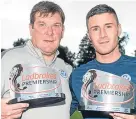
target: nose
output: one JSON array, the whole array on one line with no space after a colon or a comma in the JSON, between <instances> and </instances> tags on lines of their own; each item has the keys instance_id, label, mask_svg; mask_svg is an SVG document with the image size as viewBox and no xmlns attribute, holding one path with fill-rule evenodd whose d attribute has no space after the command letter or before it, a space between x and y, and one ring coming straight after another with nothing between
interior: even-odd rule
<instances>
[{"instance_id":1,"label":"nose","mask_svg":"<svg viewBox=\"0 0 136 119\"><path fill-rule=\"evenodd\" d=\"M100 30L100 34L101 38L105 38L103 37L107 36L106 30L104 28Z\"/></svg>"},{"instance_id":2,"label":"nose","mask_svg":"<svg viewBox=\"0 0 136 119\"><path fill-rule=\"evenodd\" d=\"M52 26L48 26L46 29L46 34L48 35L52 35L53 33L53 31Z\"/></svg>"}]
</instances>

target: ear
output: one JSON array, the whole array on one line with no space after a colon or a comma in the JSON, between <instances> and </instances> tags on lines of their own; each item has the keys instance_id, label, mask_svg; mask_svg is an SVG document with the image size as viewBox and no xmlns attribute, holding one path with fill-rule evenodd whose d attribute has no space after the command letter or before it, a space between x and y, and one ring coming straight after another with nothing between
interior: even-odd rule
<instances>
[{"instance_id":1,"label":"ear","mask_svg":"<svg viewBox=\"0 0 136 119\"><path fill-rule=\"evenodd\" d=\"M118 27L118 36L120 36L122 32L121 24L119 24Z\"/></svg>"},{"instance_id":2,"label":"ear","mask_svg":"<svg viewBox=\"0 0 136 119\"><path fill-rule=\"evenodd\" d=\"M31 24L29 24L29 31L31 36L32 36L33 30L33 25Z\"/></svg>"},{"instance_id":3,"label":"ear","mask_svg":"<svg viewBox=\"0 0 136 119\"><path fill-rule=\"evenodd\" d=\"M65 28L65 26L63 24L62 33L62 37L63 39Z\"/></svg>"},{"instance_id":4,"label":"ear","mask_svg":"<svg viewBox=\"0 0 136 119\"><path fill-rule=\"evenodd\" d=\"M91 41L91 36L89 35L89 31L87 31L87 35L90 41Z\"/></svg>"}]
</instances>

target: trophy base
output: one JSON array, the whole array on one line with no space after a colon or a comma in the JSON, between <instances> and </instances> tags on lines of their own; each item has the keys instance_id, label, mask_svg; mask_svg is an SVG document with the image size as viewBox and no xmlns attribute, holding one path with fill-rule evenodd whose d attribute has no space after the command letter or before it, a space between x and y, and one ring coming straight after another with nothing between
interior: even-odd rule
<instances>
[{"instance_id":1,"label":"trophy base","mask_svg":"<svg viewBox=\"0 0 136 119\"><path fill-rule=\"evenodd\" d=\"M105 108L107 107L99 106L91 106L91 108L88 106L87 108L82 106L79 106L78 109L79 110L81 111L84 118L92 117L95 118L101 118L99 117L108 118L112 117L108 114L111 113L117 113L132 114L136 114L136 110L134 109L125 108L121 107L115 107L117 108L113 107L112 107L108 109Z\"/></svg>"},{"instance_id":2,"label":"trophy base","mask_svg":"<svg viewBox=\"0 0 136 119\"><path fill-rule=\"evenodd\" d=\"M94 118L103 118L114 119L108 114L111 113L115 113L117 112L110 112L106 111L108 112L104 111L96 111L84 110L80 110L83 116L83 118L91 118L89 117ZM134 114L136 114L136 110L135 113L131 113L130 115ZM116 113L120 113L121 112L119 112ZM129 115L128 113L127 114Z\"/></svg>"},{"instance_id":3,"label":"trophy base","mask_svg":"<svg viewBox=\"0 0 136 119\"><path fill-rule=\"evenodd\" d=\"M58 103L65 100L65 94L61 93L60 96L61 97L45 97L32 99L27 100L29 99L24 100L26 99L20 100L20 98L15 98L9 101L8 104L24 103L29 103L29 107L27 108L34 108L43 107L55 104L56 103Z\"/></svg>"}]
</instances>

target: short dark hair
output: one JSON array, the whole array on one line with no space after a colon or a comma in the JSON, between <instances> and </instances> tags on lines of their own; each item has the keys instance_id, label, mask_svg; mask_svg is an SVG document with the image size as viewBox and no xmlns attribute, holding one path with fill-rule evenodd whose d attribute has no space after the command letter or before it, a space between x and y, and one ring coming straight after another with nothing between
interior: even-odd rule
<instances>
[{"instance_id":1,"label":"short dark hair","mask_svg":"<svg viewBox=\"0 0 136 119\"><path fill-rule=\"evenodd\" d=\"M88 29L88 22L89 18L95 15L105 13L109 13L114 14L118 25L119 23L119 21L116 13L114 9L111 7L105 4L101 4L97 5L90 10L87 14L86 19L86 24Z\"/></svg>"},{"instance_id":2,"label":"short dark hair","mask_svg":"<svg viewBox=\"0 0 136 119\"><path fill-rule=\"evenodd\" d=\"M61 17L63 25L65 20L65 15L61 7L53 2L47 1L42 1L38 3L34 5L34 6L31 11L30 16L30 24L32 24L33 25L35 21L35 15L36 13L40 13L40 16L45 15L43 16L48 16L49 13L56 14L54 13L59 13Z\"/></svg>"}]
</instances>

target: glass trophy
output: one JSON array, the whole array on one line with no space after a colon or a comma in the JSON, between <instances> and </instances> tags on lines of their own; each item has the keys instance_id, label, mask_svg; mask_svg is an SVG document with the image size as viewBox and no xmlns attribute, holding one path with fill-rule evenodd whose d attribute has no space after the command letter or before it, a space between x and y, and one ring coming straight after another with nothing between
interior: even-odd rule
<instances>
[{"instance_id":1,"label":"glass trophy","mask_svg":"<svg viewBox=\"0 0 136 119\"><path fill-rule=\"evenodd\" d=\"M134 113L136 113L136 84L126 79L116 75L106 72L94 69L91 69L86 72L83 77L83 83L81 91L81 95L80 102L79 110L84 111L91 111L95 112L97 111L105 113L114 112L125 113L129 114Z\"/></svg>"},{"instance_id":2,"label":"glass trophy","mask_svg":"<svg viewBox=\"0 0 136 119\"><path fill-rule=\"evenodd\" d=\"M22 103L29 103L29 108L33 108L40 107L48 106L56 104L62 101L66 102L65 101L65 95L62 91L61 81L59 72L57 69L53 68L36 65L24 64L16 64L12 69L10 73L9 79L10 85L10 89L14 94L14 99L10 100L9 103L9 104Z\"/></svg>"}]
</instances>

